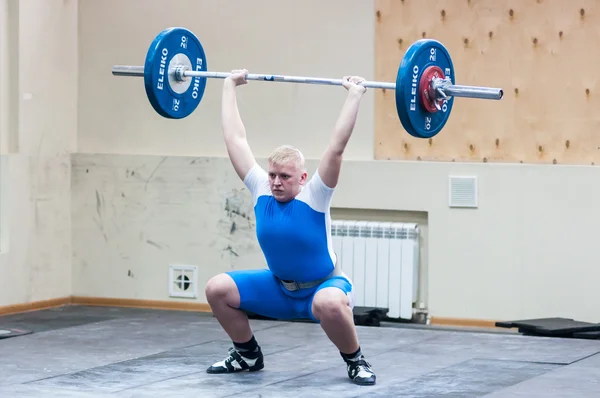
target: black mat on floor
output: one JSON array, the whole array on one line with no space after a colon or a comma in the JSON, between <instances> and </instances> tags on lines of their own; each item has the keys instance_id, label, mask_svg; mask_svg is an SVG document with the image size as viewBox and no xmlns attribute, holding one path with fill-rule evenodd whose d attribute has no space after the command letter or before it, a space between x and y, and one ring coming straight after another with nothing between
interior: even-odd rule
<instances>
[{"instance_id":1,"label":"black mat on floor","mask_svg":"<svg viewBox=\"0 0 600 398\"><path fill-rule=\"evenodd\" d=\"M31 330L15 329L7 329L0 327L0 340L5 339L31 334L32 332Z\"/></svg>"},{"instance_id":2,"label":"black mat on floor","mask_svg":"<svg viewBox=\"0 0 600 398\"><path fill-rule=\"evenodd\" d=\"M500 322L495 323L496 327L513 328L517 327L519 332L525 335L552 337L570 338L593 339L600 338L600 324L577 321L569 318L553 317L555 318L545 318Z\"/></svg>"},{"instance_id":3,"label":"black mat on floor","mask_svg":"<svg viewBox=\"0 0 600 398\"><path fill-rule=\"evenodd\" d=\"M389 310L388 308L368 307L362 307L354 307L353 311L355 323L356 325L365 326L374 326L379 327L382 319L384 319Z\"/></svg>"},{"instance_id":4,"label":"black mat on floor","mask_svg":"<svg viewBox=\"0 0 600 398\"><path fill-rule=\"evenodd\" d=\"M579 332L573 333L573 337L575 338L586 339L600 339L600 331L591 331L587 332Z\"/></svg>"}]
</instances>

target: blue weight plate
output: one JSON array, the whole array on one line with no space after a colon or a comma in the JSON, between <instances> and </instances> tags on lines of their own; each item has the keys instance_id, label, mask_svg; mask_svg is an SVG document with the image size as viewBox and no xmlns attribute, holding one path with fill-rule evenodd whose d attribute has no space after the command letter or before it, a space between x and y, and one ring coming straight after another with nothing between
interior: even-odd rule
<instances>
[{"instance_id":1,"label":"blue weight plate","mask_svg":"<svg viewBox=\"0 0 600 398\"><path fill-rule=\"evenodd\" d=\"M419 85L422 74L427 67L434 65L440 67L446 76L450 77L452 84L455 84L455 75L452 60L446 48L439 41L430 39L420 39L412 44L406 52L400 65L397 75L395 96L397 113L404 128L411 135L418 138L430 138L439 133L446 123L450 115L453 103L453 97L442 104L442 109L434 113L427 111L420 101Z\"/></svg>"},{"instance_id":2,"label":"blue weight plate","mask_svg":"<svg viewBox=\"0 0 600 398\"><path fill-rule=\"evenodd\" d=\"M154 110L165 118L176 119L185 118L194 111L202 99L206 86L206 77L188 77L186 82L175 82L173 75L169 78L168 69L174 65L186 64L191 70L202 71L207 71L206 57L202 45L195 35L188 29L177 27L172 27L162 31L152 42L147 53L144 68L144 79L146 94ZM175 56L176 58L173 65L169 65Z\"/></svg>"}]
</instances>

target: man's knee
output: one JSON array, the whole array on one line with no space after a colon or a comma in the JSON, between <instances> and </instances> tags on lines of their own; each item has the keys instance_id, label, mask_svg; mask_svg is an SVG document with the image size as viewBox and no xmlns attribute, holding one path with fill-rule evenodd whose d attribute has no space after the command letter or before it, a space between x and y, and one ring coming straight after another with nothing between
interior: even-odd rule
<instances>
[{"instance_id":1,"label":"man's knee","mask_svg":"<svg viewBox=\"0 0 600 398\"><path fill-rule=\"evenodd\" d=\"M211 278L207 283L205 289L205 294L210 305L212 306L216 304L226 304L233 307L238 307L240 299L238 290L236 284L230 276L224 273L222 273Z\"/></svg>"},{"instance_id":2,"label":"man's knee","mask_svg":"<svg viewBox=\"0 0 600 398\"><path fill-rule=\"evenodd\" d=\"M319 290L315 295L312 305L312 311L313 315L317 320L328 319L334 319L346 316L348 311L350 310L348 297L341 289L332 287Z\"/></svg>"}]
</instances>

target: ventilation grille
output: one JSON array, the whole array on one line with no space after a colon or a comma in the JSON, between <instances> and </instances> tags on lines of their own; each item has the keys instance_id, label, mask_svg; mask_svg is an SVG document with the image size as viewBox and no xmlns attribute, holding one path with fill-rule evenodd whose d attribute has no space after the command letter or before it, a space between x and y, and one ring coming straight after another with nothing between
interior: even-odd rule
<instances>
[{"instance_id":1,"label":"ventilation grille","mask_svg":"<svg viewBox=\"0 0 600 398\"><path fill-rule=\"evenodd\" d=\"M197 266L181 265L171 265L169 271L169 293L170 297L187 298L197 298Z\"/></svg>"},{"instance_id":2,"label":"ventilation grille","mask_svg":"<svg viewBox=\"0 0 600 398\"><path fill-rule=\"evenodd\" d=\"M474 208L478 207L477 194L477 177L473 176L449 176L449 207L470 208Z\"/></svg>"}]
</instances>

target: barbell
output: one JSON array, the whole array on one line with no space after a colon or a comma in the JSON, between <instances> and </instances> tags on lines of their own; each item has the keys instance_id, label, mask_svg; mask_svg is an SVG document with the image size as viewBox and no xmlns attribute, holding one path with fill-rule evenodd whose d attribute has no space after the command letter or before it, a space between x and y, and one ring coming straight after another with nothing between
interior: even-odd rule
<instances>
[{"instance_id":1,"label":"barbell","mask_svg":"<svg viewBox=\"0 0 600 398\"><path fill-rule=\"evenodd\" d=\"M454 97L499 100L503 98L503 89L496 88L456 85L453 63L448 51L441 42L433 39L420 39L413 43L406 51L399 66L395 83L391 82L363 81L362 85L368 88L391 90L395 90L395 101L397 113L403 127L410 135L420 138L430 138L439 133L446 123L451 113ZM208 71L205 52L198 38L188 29L180 27L171 27L160 32L150 44L143 66L113 65L112 74L116 76L132 76L143 77L146 94L151 105L157 113L166 118L173 119L185 118L195 111L205 92L207 78L226 79L231 73ZM343 80L339 79L263 74L247 74L247 80L342 86Z\"/></svg>"}]
</instances>

